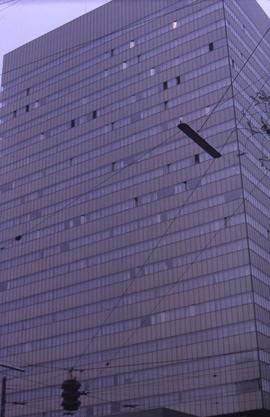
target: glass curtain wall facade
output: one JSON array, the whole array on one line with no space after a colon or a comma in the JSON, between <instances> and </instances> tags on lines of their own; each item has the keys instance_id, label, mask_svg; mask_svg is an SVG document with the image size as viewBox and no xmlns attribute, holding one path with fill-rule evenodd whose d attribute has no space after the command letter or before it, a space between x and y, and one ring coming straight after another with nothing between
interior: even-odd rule
<instances>
[{"instance_id":1,"label":"glass curtain wall facade","mask_svg":"<svg viewBox=\"0 0 270 417\"><path fill-rule=\"evenodd\" d=\"M256 2L211 0L115 0L12 52L5 57L2 80L0 189L1 229L0 264L1 362L25 368L24 374L7 371L7 417L61 417L61 383L71 374L79 379L85 392L77 416L86 417L159 407L166 407L200 416L207 416L270 407L269 363L270 359L269 218L269 173L267 161L270 156L269 136L263 124L267 123L269 88L269 36L263 35L270 23ZM176 128L180 117L203 135L223 156L214 160Z\"/></svg>"}]
</instances>

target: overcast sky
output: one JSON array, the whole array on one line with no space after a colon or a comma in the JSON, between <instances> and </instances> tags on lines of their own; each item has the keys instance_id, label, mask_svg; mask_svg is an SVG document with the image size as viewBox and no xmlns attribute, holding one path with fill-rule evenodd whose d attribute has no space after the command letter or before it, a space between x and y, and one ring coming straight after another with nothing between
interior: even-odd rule
<instances>
[{"instance_id":1,"label":"overcast sky","mask_svg":"<svg viewBox=\"0 0 270 417\"><path fill-rule=\"evenodd\" d=\"M83 14L108 2L110 0L0 0L0 67L2 72L2 58L4 54L62 25L82 15ZM261 5L270 17L270 0L257 0ZM248 1L257 1L255 0L245 0Z\"/></svg>"}]
</instances>

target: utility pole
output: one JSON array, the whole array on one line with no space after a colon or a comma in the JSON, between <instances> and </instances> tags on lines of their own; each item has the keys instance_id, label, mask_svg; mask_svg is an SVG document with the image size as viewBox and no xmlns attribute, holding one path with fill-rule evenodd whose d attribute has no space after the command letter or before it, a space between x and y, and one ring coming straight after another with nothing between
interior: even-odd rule
<instances>
[{"instance_id":1,"label":"utility pole","mask_svg":"<svg viewBox=\"0 0 270 417\"><path fill-rule=\"evenodd\" d=\"M3 377L2 379L2 383L1 400L1 412L0 417L5 417L5 413L6 397L6 377Z\"/></svg>"},{"instance_id":2,"label":"utility pole","mask_svg":"<svg viewBox=\"0 0 270 417\"><path fill-rule=\"evenodd\" d=\"M6 395L6 388L7 378L4 376L2 379L2 383L1 398L1 402L0 417L5 417ZM17 367L1 363L0 362L0 367L2 367L20 372L24 372L24 369Z\"/></svg>"}]
</instances>

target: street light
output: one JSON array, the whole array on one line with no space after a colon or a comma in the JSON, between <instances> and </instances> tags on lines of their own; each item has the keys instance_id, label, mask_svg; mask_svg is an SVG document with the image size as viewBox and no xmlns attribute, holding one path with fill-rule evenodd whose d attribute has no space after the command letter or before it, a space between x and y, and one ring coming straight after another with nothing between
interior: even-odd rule
<instances>
[{"instance_id":1,"label":"street light","mask_svg":"<svg viewBox=\"0 0 270 417\"><path fill-rule=\"evenodd\" d=\"M222 156L218 151L214 148L204 139L195 131L187 124L182 122L182 120L180 120L178 125L177 126L179 129L189 137L203 149L211 156L214 158L218 158Z\"/></svg>"}]
</instances>

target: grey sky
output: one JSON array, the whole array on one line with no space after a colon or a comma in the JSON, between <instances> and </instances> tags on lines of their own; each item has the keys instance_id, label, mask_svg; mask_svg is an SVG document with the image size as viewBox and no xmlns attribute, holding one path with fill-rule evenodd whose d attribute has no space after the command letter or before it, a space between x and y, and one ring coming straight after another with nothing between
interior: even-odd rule
<instances>
[{"instance_id":1,"label":"grey sky","mask_svg":"<svg viewBox=\"0 0 270 417\"><path fill-rule=\"evenodd\" d=\"M3 55L12 50L72 20L91 10L100 6L108 2L110 0L0 0L0 67L2 71L2 59ZM270 0L257 0L266 12L270 17ZM248 1L257 1L255 0L245 0Z\"/></svg>"}]
</instances>

